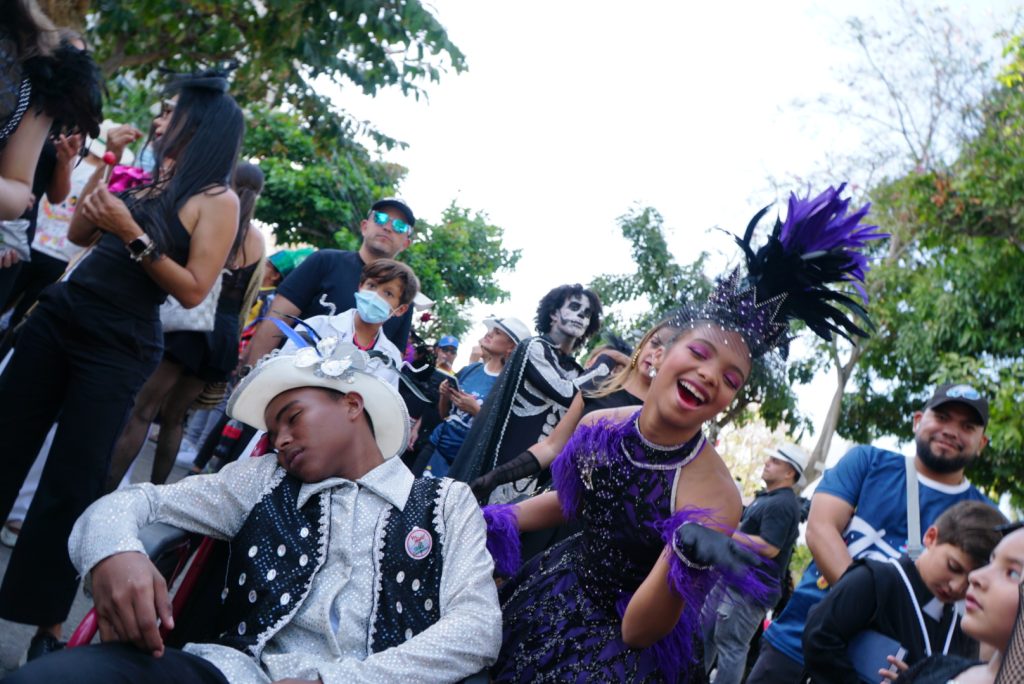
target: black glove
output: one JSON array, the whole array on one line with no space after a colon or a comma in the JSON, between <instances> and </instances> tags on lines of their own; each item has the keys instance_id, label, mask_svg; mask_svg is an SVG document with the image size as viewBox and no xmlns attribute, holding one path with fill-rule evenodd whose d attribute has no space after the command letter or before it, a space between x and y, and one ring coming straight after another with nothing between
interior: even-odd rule
<instances>
[{"instance_id":1,"label":"black glove","mask_svg":"<svg viewBox=\"0 0 1024 684\"><path fill-rule=\"evenodd\" d=\"M469 484L478 501L485 502L495 488L502 484L513 482L540 472L541 468L539 461L530 451L525 451L502 465L480 476Z\"/></svg>"},{"instance_id":2,"label":"black glove","mask_svg":"<svg viewBox=\"0 0 1024 684\"><path fill-rule=\"evenodd\" d=\"M672 547L677 556L689 567L700 570L705 570L717 567L735 574L741 574L750 566L759 565L762 561L758 555L740 544L727 535L699 524L687 522L679 526L674 532Z\"/></svg>"}]
</instances>

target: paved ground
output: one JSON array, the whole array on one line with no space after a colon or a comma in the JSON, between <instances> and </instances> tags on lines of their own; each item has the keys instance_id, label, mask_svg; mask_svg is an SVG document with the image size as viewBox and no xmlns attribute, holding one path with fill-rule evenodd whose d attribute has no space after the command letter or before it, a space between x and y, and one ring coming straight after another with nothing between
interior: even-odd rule
<instances>
[{"instance_id":1,"label":"paved ground","mask_svg":"<svg viewBox=\"0 0 1024 684\"><path fill-rule=\"evenodd\" d=\"M21 625L0 619L0 677L17 668L20 659L24 653L35 631L35 627ZM65 639L71 633L91 606L91 601L85 597L80 588L65 628ZM132 482L147 480L152 466L153 443L147 440L146 445L135 466L132 476ZM10 548L0 545L0 577L5 572L12 552ZM175 481L184 475L185 469L177 465L170 475L170 481Z\"/></svg>"}]
</instances>

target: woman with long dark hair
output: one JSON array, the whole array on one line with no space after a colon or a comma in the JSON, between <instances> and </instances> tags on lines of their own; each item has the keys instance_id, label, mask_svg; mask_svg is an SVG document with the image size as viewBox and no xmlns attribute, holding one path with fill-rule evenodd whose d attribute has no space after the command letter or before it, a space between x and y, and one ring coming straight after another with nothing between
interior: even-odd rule
<instances>
[{"instance_id":1,"label":"woman with long dark hair","mask_svg":"<svg viewBox=\"0 0 1024 684\"><path fill-rule=\"evenodd\" d=\"M164 359L141 389L128 422L114 449L106 490L115 490L140 450L153 420L160 414L160 431L150 480L155 484L165 483L174 463L181 441L186 414L207 384L226 381L238 364L239 322L247 292L256 292L250 284L264 258L264 244L259 232L250 228L256 201L263 187L264 175L257 166L242 161L235 170L233 185L240 202L240 228L228 258L228 271L222 277L222 287L217 303L214 330L210 332L178 331L164 334Z\"/></svg>"},{"instance_id":2,"label":"woman with long dark hair","mask_svg":"<svg viewBox=\"0 0 1024 684\"><path fill-rule=\"evenodd\" d=\"M59 423L37 493L27 515L0 590L0 618L40 626L29 652L34 657L59 647L58 639L77 587L77 576L68 558L65 543L75 520L102 492L112 450L137 393L160 360L163 342L158 308L169 293L189 308L201 302L224 266L238 227L238 199L229 184L245 130L241 110L228 94L224 75L208 73L178 81L178 105L157 150L158 163L152 182L114 197L93 175L69 227L69 240L94 247L63 280L47 288L21 330L11 359L0 380L0 431L6 442L2 458L5 477L0 480L0 519L5 518L52 422Z\"/></svg>"}]
</instances>

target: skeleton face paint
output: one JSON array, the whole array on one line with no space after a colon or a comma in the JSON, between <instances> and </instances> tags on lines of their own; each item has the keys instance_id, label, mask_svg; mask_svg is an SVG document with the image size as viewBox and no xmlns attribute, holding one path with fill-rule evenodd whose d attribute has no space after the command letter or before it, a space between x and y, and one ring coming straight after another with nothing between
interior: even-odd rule
<instances>
[{"instance_id":1,"label":"skeleton face paint","mask_svg":"<svg viewBox=\"0 0 1024 684\"><path fill-rule=\"evenodd\" d=\"M553 338L570 338L575 339L583 336L591 321L592 311L589 299L582 295L570 295L558 311L551 314L552 325L551 334Z\"/></svg>"}]
</instances>

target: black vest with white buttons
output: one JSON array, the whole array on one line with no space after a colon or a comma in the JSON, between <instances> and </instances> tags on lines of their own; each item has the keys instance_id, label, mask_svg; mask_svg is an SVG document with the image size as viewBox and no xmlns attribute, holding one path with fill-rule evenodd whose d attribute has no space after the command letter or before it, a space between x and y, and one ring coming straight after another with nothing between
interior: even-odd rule
<instances>
[{"instance_id":1,"label":"black vest with white buttons","mask_svg":"<svg viewBox=\"0 0 1024 684\"><path fill-rule=\"evenodd\" d=\"M370 644L371 652L379 652L402 643L438 621L440 617L440 585L443 567L442 540L435 522L441 515L440 493L445 483L451 481L434 478L422 478L414 481L404 510L390 509L385 527L383 544L377 546L381 551L378 558L381 580L371 616L373 626Z\"/></svg>"},{"instance_id":2,"label":"black vest with white buttons","mask_svg":"<svg viewBox=\"0 0 1024 684\"><path fill-rule=\"evenodd\" d=\"M227 574L221 597L223 605L218 615L219 642L259 658L267 642L294 616L308 595L316 574L326 559L330 516L330 489L310 498L301 509L296 507L302 482L287 474L261 498L231 542ZM403 512L389 506L386 510L387 521L382 530L383 538L373 546L379 551L376 566L381 577L373 605L370 645L373 653L399 644L435 623L440 618L439 595L443 562L440 536L435 524L435 513L440 514L442 479L415 479Z\"/></svg>"}]
</instances>

